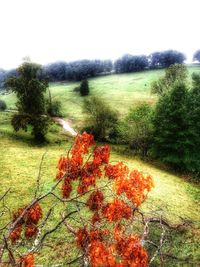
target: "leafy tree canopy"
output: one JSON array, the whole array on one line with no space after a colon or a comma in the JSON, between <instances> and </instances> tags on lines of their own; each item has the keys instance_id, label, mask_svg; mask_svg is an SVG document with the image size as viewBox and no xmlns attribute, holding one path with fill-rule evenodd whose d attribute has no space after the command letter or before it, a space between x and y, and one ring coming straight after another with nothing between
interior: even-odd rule
<instances>
[{"instance_id":1,"label":"leafy tree canopy","mask_svg":"<svg viewBox=\"0 0 200 267\"><path fill-rule=\"evenodd\" d=\"M48 86L47 80L39 80L38 75L38 71L40 70L40 66L38 64L27 62L25 62L17 69L18 73L18 77L10 77L6 82L6 86L12 89L13 92L15 92L18 100L17 103L18 113L14 115L12 121L12 125L17 132L20 128L26 131L28 126L28 125L32 126L32 132L35 138L39 141L43 141L49 124L49 119L46 115L44 94Z\"/></svg>"}]
</instances>

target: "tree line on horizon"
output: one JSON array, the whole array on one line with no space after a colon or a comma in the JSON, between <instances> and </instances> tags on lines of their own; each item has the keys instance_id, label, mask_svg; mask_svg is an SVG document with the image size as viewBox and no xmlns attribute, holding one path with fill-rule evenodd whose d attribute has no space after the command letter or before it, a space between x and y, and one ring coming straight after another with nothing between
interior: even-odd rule
<instances>
[{"instance_id":1,"label":"tree line on horizon","mask_svg":"<svg viewBox=\"0 0 200 267\"><path fill-rule=\"evenodd\" d=\"M113 73L124 73L137 72L149 69L153 69L166 68L175 63L182 64L186 60L186 56L182 53L178 51L172 50L168 50L160 52L155 52L149 55L134 55L126 54L113 62L110 60L80 60L71 62L67 62L61 61L47 64L42 66L40 73L38 74L40 79L48 78L49 82L74 81L80 81L91 77L95 77L101 75ZM4 88L5 82L9 77L18 76L17 69L7 70L0 69L0 88ZM200 62L200 50L197 50L194 55L193 60Z\"/></svg>"}]
</instances>

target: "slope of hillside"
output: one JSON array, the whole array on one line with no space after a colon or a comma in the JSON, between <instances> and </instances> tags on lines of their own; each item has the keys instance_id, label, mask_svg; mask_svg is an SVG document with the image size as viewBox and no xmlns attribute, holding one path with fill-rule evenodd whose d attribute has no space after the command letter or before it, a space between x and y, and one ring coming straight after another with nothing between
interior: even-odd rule
<instances>
[{"instance_id":1,"label":"slope of hillside","mask_svg":"<svg viewBox=\"0 0 200 267\"><path fill-rule=\"evenodd\" d=\"M71 140L64 135L62 129L55 125L51 126L50 131L47 137L50 142L42 146L38 146L33 142L29 133L25 133L21 131L14 133L10 123L12 112L0 112L0 179L2 186L0 188L0 196L9 188L12 189L6 203L13 210L27 203L33 196L41 158L45 152L44 160L41 171L41 192L47 192L54 183L55 179L57 161L60 155L66 152L66 150L71 144ZM148 213L166 217L172 224L178 223L183 219L191 223L191 227L182 233L176 233L167 236L166 245L167 251L179 257L191 256L195 262L200 259L198 244L200 240L200 232L199 217L200 211L199 200L200 190L199 185L190 182L184 177L171 173L154 166L128 156L112 152L111 157L111 162L122 161L128 164L131 169L135 168L153 176L155 186L151 193L143 209ZM153 104L156 100L156 96L151 95L150 90L150 85L152 81L158 78L163 74L163 70L138 73L115 75L94 78L89 80L92 95L99 95L105 99L110 105L118 111L121 116L125 115L128 110L128 108L142 101L146 101ZM66 83L62 84L51 84L50 87L53 99L61 100L63 109L63 115L71 119L74 127L83 123L82 102L84 98L79 96L80 95L72 90L80 83ZM53 261L61 265L63 260L66 262L69 255L74 256L76 252L72 250L72 242L71 237L66 234L66 229L62 227L47 240L47 246L37 257L37 264L43 264L50 265ZM12 94L1 96L6 101L9 108L15 108L16 97ZM53 213L48 226L54 227L59 218L59 213ZM190 73L200 70L198 67L189 67ZM49 199L46 207L53 204L53 199ZM171 263L165 266L178 266ZM63 207L57 206L58 212ZM52 252L51 245L56 249Z\"/></svg>"},{"instance_id":2,"label":"slope of hillside","mask_svg":"<svg viewBox=\"0 0 200 267\"><path fill-rule=\"evenodd\" d=\"M198 247L198 243L200 239L200 230L199 219L200 209L198 196L200 193L200 187L187 181L184 178L160 169L151 165L130 157L122 156L112 151L111 158L111 162L122 161L126 163L132 169L137 169L145 173L151 174L154 180L155 186L150 194L148 199L142 209L152 215L165 217L173 224L180 223L182 219L189 221L193 227L182 233L175 233L171 238L169 250L175 255L179 257L192 256L195 261L199 258ZM0 131L1 136L0 141L1 152L0 155L0 179L1 183L0 192L0 196L10 187L10 193L6 200L7 205L11 208L12 211L24 205L30 201L34 195L40 162L44 152L45 155L41 170L41 179L40 184L42 193L47 192L55 182L56 170L56 166L60 155L66 153L66 149L70 148L70 142L62 141L60 145L52 143L44 146L36 146L27 139L20 132L18 136L11 136ZM71 237L66 233L66 229L62 227L47 240L47 246L37 257L37 264L51 264L52 262L61 263L61 259L67 261L69 255L73 256L72 243ZM59 218L59 212L62 208L62 204L57 204L56 208L57 212L53 213L49 222L48 227L54 227ZM53 198L42 204L46 213L49 206L53 204L55 200ZM68 249L68 254L64 253L63 249ZM51 246L56 248L52 253ZM3 215L2 222L6 219ZM177 266L169 264L168 266ZM166 246L168 249L168 242Z\"/></svg>"},{"instance_id":3,"label":"slope of hillside","mask_svg":"<svg viewBox=\"0 0 200 267\"><path fill-rule=\"evenodd\" d=\"M91 95L95 95L100 96L106 101L115 109L118 111L119 115L123 115L127 113L128 109L134 105L140 102L146 101L149 103L154 103L156 99L156 96L151 94L150 89L151 82L159 78L164 72L164 70L153 70L151 71L145 71L136 73L122 74L116 74L98 77L89 79L89 83ZM50 88L53 99L61 101L62 104L63 116L72 119L75 125L80 123L84 116L82 113L82 104L84 97L80 97L79 93L75 92L72 90L80 84L77 82L72 82L70 83L63 83L51 84ZM15 108L15 104L16 100L14 94L10 94L1 96L0 98L6 101L8 108ZM200 66L188 66L189 74L190 74L196 71L200 71Z\"/></svg>"}]
</instances>

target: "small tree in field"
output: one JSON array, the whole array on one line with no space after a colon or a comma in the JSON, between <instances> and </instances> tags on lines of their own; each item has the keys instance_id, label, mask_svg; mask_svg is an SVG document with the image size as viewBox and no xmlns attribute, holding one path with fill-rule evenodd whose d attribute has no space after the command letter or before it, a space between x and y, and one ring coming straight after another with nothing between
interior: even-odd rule
<instances>
[{"instance_id":1,"label":"small tree in field","mask_svg":"<svg viewBox=\"0 0 200 267\"><path fill-rule=\"evenodd\" d=\"M83 80L81 83L80 88L80 92L81 96L85 96L89 95L89 85L87 80Z\"/></svg>"},{"instance_id":2,"label":"small tree in field","mask_svg":"<svg viewBox=\"0 0 200 267\"><path fill-rule=\"evenodd\" d=\"M11 122L16 132L20 129L27 131L28 124L32 127L32 133L37 141L43 141L48 128L49 123L49 119L46 115L44 94L48 86L47 80L39 80L37 76L40 66L36 64L28 62L24 62L18 69L19 77L12 77L8 79L6 83L7 87L11 88L13 92L15 92L18 100L17 105L18 113L14 115Z\"/></svg>"}]
</instances>

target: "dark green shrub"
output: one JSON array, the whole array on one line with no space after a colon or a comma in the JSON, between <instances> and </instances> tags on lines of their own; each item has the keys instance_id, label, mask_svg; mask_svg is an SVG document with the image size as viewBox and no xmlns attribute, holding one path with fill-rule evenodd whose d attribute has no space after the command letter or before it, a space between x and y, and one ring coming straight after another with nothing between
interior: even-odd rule
<instances>
[{"instance_id":1,"label":"dark green shrub","mask_svg":"<svg viewBox=\"0 0 200 267\"><path fill-rule=\"evenodd\" d=\"M109 105L104 102L101 98L95 97L90 97L84 101L83 109L87 116L86 122L85 122L87 130L93 134L97 140L104 141L109 141L113 140L116 136L118 119L117 113L110 108Z\"/></svg>"},{"instance_id":2,"label":"dark green shrub","mask_svg":"<svg viewBox=\"0 0 200 267\"><path fill-rule=\"evenodd\" d=\"M7 109L7 106L5 101L4 100L0 100L0 111L3 111Z\"/></svg>"},{"instance_id":3,"label":"dark green shrub","mask_svg":"<svg viewBox=\"0 0 200 267\"><path fill-rule=\"evenodd\" d=\"M81 83L80 88L80 94L81 96L85 96L89 95L89 85L87 80L83 80Z\"/></svg>"},{"instance_id":4,"label":"dark green shrub","mask_svg":"<svg viewBox=\"0 0 200 267\"><path fill-rule=\"evenodd\" d=\"M49 116L54 117L62 117L61 106L61 102L57 100L50 100L52 101L47 101L47 112Z\"/></svg>"},{"instance_id":5,"label":"dark green shrub","mask_svg":"<svg viewBox=\"0 0 200 267\"><path fill-rule=\"evenodd\" d=\"M189 113L189 109L193 108L188 106L189 96L189 91L184 83L178 82L168 93L160 97L158 102L156 106L154 117L153 116L154 133L153 152L155 156L163 162L171 165L174 169L192 171L197 171L197 160L195 151L199 152L199 148L196 143L195 138L195 133L191 126L191 116Z\"/></svg>"}]
</instances>

